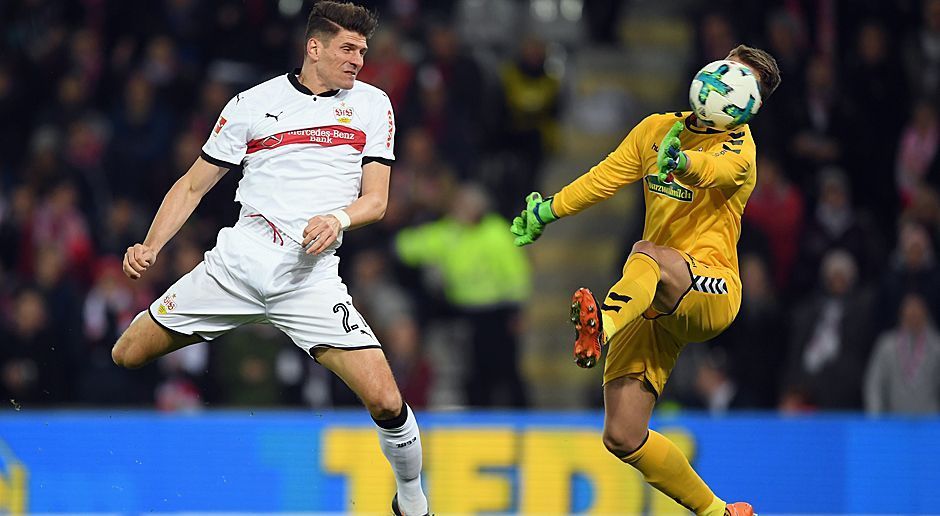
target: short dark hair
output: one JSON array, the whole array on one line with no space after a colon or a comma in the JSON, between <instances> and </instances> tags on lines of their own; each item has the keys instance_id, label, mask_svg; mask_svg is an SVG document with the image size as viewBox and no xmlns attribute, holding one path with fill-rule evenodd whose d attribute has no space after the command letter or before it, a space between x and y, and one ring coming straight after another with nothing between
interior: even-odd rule
<instances>
[{"instance_id":1,"label":"short dark hair","mask_svg":"<svg viewBox=\"0 0 940 516\"><path fill-rule=\"evenodd\" d=\"M756 71L760 77L759 85L762 101L765 101L774 92L781 82L781 74L775 58L766 51L744 45L740 45L730 51L727 58L736 58Z\"/></svg>"},{"instance_id":2,"label":"short dark hair","mask_svg":"<svg viewBox=\"0 0 940 516\"><path fill-rule=\"evenodd\" d=\"M309 15L305 35L305 40L315 37L330 39L344 29L360 34L368 39L373 35L378 23L378 18L376 13L351 2L327 1L318 1L313 7Z\"/></svg>"}]
</instances>

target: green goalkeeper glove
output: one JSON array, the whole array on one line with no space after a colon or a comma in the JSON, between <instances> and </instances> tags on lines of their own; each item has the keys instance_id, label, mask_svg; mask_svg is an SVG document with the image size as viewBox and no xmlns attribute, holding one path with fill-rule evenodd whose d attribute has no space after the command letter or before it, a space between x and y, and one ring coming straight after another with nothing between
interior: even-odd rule
<instances>
[{"instance_id":1,"label":"green goalkeeper glove","mask_svg":"<svg viewBox=\"0 0 940 516\"><path fill-rule=\"evenodd\" d=\"M663 139L659 147L657 162L659 171L657 176L661 182L672 182L672 174L676 171L682 172L688 167L688 158L686 154L681 151L681 143L679 135L685 127L683 121L676 121L672 127Z\"/></svg>"},{"instance_id":2,"label":"green goalkeeper glove","mask_svg":"<svg viewBox=\"0 0 940 516\"><path fill-rule=\"evenodd\" d=\"M546 224L558 219L551 207L553 198L543 199L538 192L532 192L526 198L526 209L518 216L514 218L510 231L515 235L514 244L519 247L530 244L540 237Z\"/></svg>"}]
</instances>

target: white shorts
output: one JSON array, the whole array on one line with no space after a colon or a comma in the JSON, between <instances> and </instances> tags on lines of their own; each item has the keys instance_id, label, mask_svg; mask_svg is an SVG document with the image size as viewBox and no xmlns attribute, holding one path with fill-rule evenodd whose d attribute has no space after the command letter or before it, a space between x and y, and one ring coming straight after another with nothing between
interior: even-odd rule
<instances>
[{"instance_id":1,"label":"white shorts","mask_svg":"<svg viewBox=\"0 0 940 516\"><path fill-rule=\"evenodd\" d=\"M346 287L338 274L339 259L332 251L316 256L306 254L298 243L280 235L263 217L249 217L251 211L244 208L237 224L219 231L216 247L204 254L204 260L174 284L150 306L149 313L158 324L174 332L211 340L245 323L270 323L286 333L296 345L310 353L317 347L356 349L381 347L370 328L354 306Z\"/></svg>"}]
</instances>

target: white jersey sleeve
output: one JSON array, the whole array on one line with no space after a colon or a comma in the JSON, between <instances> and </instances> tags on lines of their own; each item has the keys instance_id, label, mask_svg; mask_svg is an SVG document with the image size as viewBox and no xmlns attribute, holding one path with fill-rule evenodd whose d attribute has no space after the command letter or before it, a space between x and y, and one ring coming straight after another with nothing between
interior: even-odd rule
<instances>
[{"instance_id":1,"label":"white jersey sleeve","mask_svg":"<svg viewBox=\"0 0 940 516\"><path fill-rule=\"evenodd\" d=\"M231 99L224 108L208 139L202 148L202 158L218 166L234 168L239 166L246 154L248 140L249 116L247 105L241 93Z\"/></svg>"},{"instance_id":2,"label":"white jersey sleeve","mask_svg":"<svg viewBox=\"0 0 940 516\"><path fill-rule=\"evenodd\" d=\"M366 143L363 153L364 162L379 160L387 162L394 161L394 150L395 120L392 106L387 95L382 92L372 113L372 119L367 123L366 132Z\"/></svg>"}]
</instances>

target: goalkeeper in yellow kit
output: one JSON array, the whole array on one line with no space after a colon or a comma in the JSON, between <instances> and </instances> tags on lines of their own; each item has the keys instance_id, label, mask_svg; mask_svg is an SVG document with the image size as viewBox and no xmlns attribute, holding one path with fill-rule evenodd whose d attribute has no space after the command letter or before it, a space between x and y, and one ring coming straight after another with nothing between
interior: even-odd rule
<instances>
[{"instance_id":1,"label":"goalkeeper in yellow kit","mask_svg":"<svg viewBox=\"0 0 940 516\"><path fill-rule=\"evenodd\" d=\"M725 132L709 129L688 112L651 115L634 127L614 152L554 196L544 199L536 192L527 196L527 209L512 222L516 245L528 245L539 237L547 223L578 212L612 196L623 185L642 181L646 206L643 239L634 244L622 274L600 306L590 291L582 287L573 295L571 319L576 329L575 360L582 367L594 367L605 343L609 346L604 371L605 416L603 442L610 452L642 473L647 482L699 515L753 515L753 509L745 502L727 504L713 493L692 468L682 451L664 436L648 428L653 408L684 344L714 338L732 323L740 307L741 293L736 246L739 237L743 210L756 182L755 145L747 124ZM757 80L764 101L780 83L780 72L773 57L761 50L741 45L726 57L749 68Z\"/></svg>"}]
</instances>

